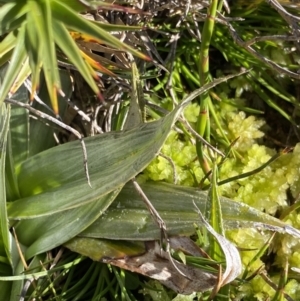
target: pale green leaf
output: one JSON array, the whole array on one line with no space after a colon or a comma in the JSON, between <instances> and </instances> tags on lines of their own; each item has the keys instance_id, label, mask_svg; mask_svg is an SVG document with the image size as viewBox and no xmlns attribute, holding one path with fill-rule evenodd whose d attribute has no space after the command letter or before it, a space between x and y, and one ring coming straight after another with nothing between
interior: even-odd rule
<instances>
[{"instance_id":1,"label":"pale green leaf","mask_svg":"<svg viewBox=\"0 0 300 301\"><path fill-rule=\"evenodd\" d=\"M29 64L28 55L25 60L22 64L19 70L19 72L12 85L10 89L10 94L13 95L14 95L31 73L31 72Z\"/></svg>"},{"instance_id":2,"label":"pale green leaf","mask_svg":"<svg viewBox=\"0 0 300 301\"><path fill-rule=\"evenodd\" d=\"M95 82L95 81L92 75L96 76L94 69L91 73L86 63L81 56L79 48L71 37L69 33L62 23L54 20L52 24L55 32L55 40L57 44L67 57L73 63L89 85L97 95L99 93L99 89Z\"/></svg>"},{"instance_id":3,"label":"pale green leaf","mask_svg":"<svg viewBox=\"0 0 300 301\"><path fill-rule=\"evenodd\" d=\"M0 49L1 57L3 57L3 55L8 53L16 46L17 38L14 32L10 32L1 42L0 45Z\"/></svg>"},{"instance_id":4,"label":"pale green leaf","mask_svg":"<svg viewBox=\"0 0 300 301\"><path fill-rule=\"evenodd\" d=\"M50 5L50 1L29 1L30 9L28 13L28 21L34 23L37 33L37 37L34 38L39 41L39 46L43 54L42 65L49 93L53 108L55 113L58 114L57 91L60 90L60 82L58 70L57 65L57 60L56 56L52 24L52 13ZM35 69L39 67L37 65Z\"/></svg>"},{"instance_id":5,"label":"pale green leaf","mask_svg":"<svg viewBox=\"0 0 300 301\"><path fill-rule=\"evenodd\" d=\"M102 215L114 200L120 189L116 189L110 193L95 200L83 206L55 214L51 216L43 217L21 221L18 224L16 228L18 239L22 244L28 246L25 254L27 259L36 255L50 250L62 244L76 236L94 222L98 217Z\"/></svg>"},{"instance_id":6,"label":"pale green leaf","mask_svg":"<svg viewBox=\"0 0 300 301\"><path fill-rule=\"evenodd\" d=\"M85 139L87 149L89 165L89 172L91 180L92 188L88 186L83 169L81 144L77 141L73 142L48 150L30 158L25 162L21 164L18 176L20 193L23 198L10 204L8 211L11 218L27 218L50 214L84 205L102 196L123 185L145 168L149 164L161 147L174 121L175 112L158 121L142 125L129 131L113 133L108 133Z\"/></svg>"}]
</instances>

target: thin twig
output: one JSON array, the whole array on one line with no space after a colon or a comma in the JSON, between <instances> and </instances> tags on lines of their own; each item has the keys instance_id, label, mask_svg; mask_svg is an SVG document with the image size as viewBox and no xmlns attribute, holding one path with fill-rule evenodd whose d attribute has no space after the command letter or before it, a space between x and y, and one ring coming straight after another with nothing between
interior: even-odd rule
<instances>
[{"instance_id":1,"label":"thin twig","mask_svg":"<svg viewBox=\"0 0 300 301\"><path fill-rule=\"evenodd\" d=\"M44 107L49 111L54 114L54 111L39 97L35 91L34 90L33 96L35 101L40 104L40 105ZM32 92L32 84L31 80L30 80L27 78L24 83L25 86L30 93Z\"/></svg>"},{"instance_id":2,"label":"thin twig","mask_svg":"<svg viewBox=\"0 0 300 301\"><path fill-rule=\"evenodd\" d=\"M14 227L12 228L15 241L20 258L26 272L29 268L25 259L18 240L16 232ZM26 294L31 284L33 284L33 285L35 289L37 285L36 283L36 279L34 278L32 279L28 279L25 283L22 289L19 300L21 301L25 300Z\"/></svg>"},{"instance_id":3,"label":"thin twig","mask_svg":"<svg viewBox=\"0 0 300 301\"><path fill-rule=\"evenodd\" d=\"M173 180L174 184L177 184L178 180L178 176L176 171L176 167L174 162L170 157L166 155L161 152L159 152L159 156L160 156L165 159L169 162L172 168L173 172Z\"/></svg>"},{"instance_id":4,"label":"thin twig","mask_svg":"<svg viewBox=\"0 0 300 301\"><path fill-rule=\"evenodd\" d=\"M26 109L37 116L43 119L45 119L53 123L70 132L76 136L79 140L81 144L83 153L83 159L85 175L88 183L91 188L91 184L88 170L87 157L87 152L85 144L83 138L79 132L73 128L60 121L53 117L45 113L40 111L33 108L29 105L10 98L6 98L4 102L21 107Z\"/></svg>"},{"instance_id":5,"label":"thin twig","mask_svg":"<svg viewBox=\"0 0 300 301\"><path fill-rule=\"evenodd\" d=\"M264 281L276 291L278 291L279 290L278 285L273 282L272 279L270 279L265 271L262 271L259 275L261 276ZM286 300L291 301L296 301L286 293L284 292L282 292L283 295Z\"/></svg>"},{"instance_id":6,"label":"thin twig","mask_svg":"<svg viewBox=\"0 0 300 301\"><path fill-rule=\"evenodd\" d=\"M62 98L68 103L69 107L70 106L85 120L89 123L95 128L98 133L103 133L102 129L98 125L97 123L92 122L91 118L76 106L70 99L65 96L65 97Z\"/></svg>"},{"instance_id":7,"label":"thin twig","mask_svg":"<svg viewBox=\"0 0 300 301\"><path fill-rule=\"evenodd\" d=\"M296 79L300 79L300 74L295 73L287 69L282 67L271 60L265 57L259 53L240 38L236 31L233 27L229 22L225 23L228 28L231 35L236 44L245 49L249 52L255 57L259 60L262 61L274 70L281 74L286 74L286 75Z\"/></svg>"},{"instance_id":8,"label":"thin twig","mask_svg":"<svg viewBox=\"0 0 300 301\"><path fill-rule=\"evenodd\" d=\"M189 123L185 118L181 116L179 119L189 132L192 134L204 144L213 151L218 154L222 157L224 158L225 156L222 152L213 146L200 135L193 129Z\"/></svg>"},{"instance_id":9,"label":"thin twig","mask_svg":"<svg viewBox=\"0 0 300 301\"><path fill-rule=\"evenodd\" d=\"M300 18L291 14L284 9L284 8L278 1L274 0L265 0L268 4L274 8L288 24L292 26L293 30L295 27L298 31L299 30L299 26L298 26L297 22L300 22Z\"/></svg>"},{"instance_id":10,"label":"thin twig","mask_svg":"<svg viewBox=\"0 0 300 301\"><path fill-rule=\"evenodd\" d=\"M166 225L164 221L151 202L143 191L139 184L137 183L136 178L132 179L133 184L136 190L142 198L144 202L155 222L157 224L161 231L161 241L165 240L166 246L166 250L165 250L168 255L169 259L171 263L179 274L188 279L189 279L178 267L175 262L171 254L171 250L169 237L168 237Z\"/></svg>"},{"instance_id":11,"label":"thin twig","mask_svg":"<svg viewBox=\"0 0 300 301\"><path fill-rule=\"evenodd\" d=\"M204 144L213 151L220 155L221 157L225 157L225 155L219 150L213 146L208 142L200 135L195 131L184 117L180 116L178 119L186 128L187 130ZM151 103L148 101L146 101L146 105L147 105L151 108L160 112L165 115L169 114L170 112L170 111Z\"/></svg>"}]
</instances>

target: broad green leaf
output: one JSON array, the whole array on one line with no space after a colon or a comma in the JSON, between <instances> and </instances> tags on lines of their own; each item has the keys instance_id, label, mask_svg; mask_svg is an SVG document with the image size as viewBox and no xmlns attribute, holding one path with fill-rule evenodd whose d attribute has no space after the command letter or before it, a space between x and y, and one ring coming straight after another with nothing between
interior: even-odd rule
<instances>
[{"instance_id":1,"label":"broad green leaf","mask_svg":"<svg viewBox=\"0 0 300 301\"><path fill-rule=\"evenodd\" d=\"M15 165L28 158L28 149L29 113L17 107L11 107L10 127L7 140L6 161L5 171L6 181L6 197L8 202L20 198L15 171ZM15 95L15 98L20 101L28 100L27 94L28 95L26 88L24 86L19 89ZM6 65L0 69L0 74L1 80L5 75L6 69Z\"/></svg>"},{"instance_id":2,"label":"broad green leaf","mask_svg":"<svg viewBox=\"0 0 300 301\"><path fill-rule=\"evenodd\" d=\"M9 228L7 212L6 201L6 191L5 178L6 180L5 172L6 152L7 138L9 129L10 113L10 106L6 106L6 104L2 104L0 107L0 225L1 229L0 236L0 256L6 257L9 263L12 265L11 249L11 245Z\"/></svg>"},{"instance_id":3,"label":"broad green leaf","mask_svg":"<svg viewBox=\"0 0 300 301\"><path fill-rule=\"evenodd\" d=\"M83 206L55 214L50 216L20 221L16 227L16 231L18 239L22 244L28 246L25 254L27 259L36 255L50 250L62 244L76 236L94 222L98 217L102 215L114 200L120 189L117 189Z\"/></svg>"},{"instance_id":4,"label":"broad green leaf","mask_svg":"<svg viewBox=\"0 0 300 301\"><path fill-rule=\"evenodd\" d=\"M1 294L1 298L3 298L3 300L9 300L11 291L12 282L2 281L0 281L0 288ZM2 266L0 263L0 270L4 272L4 270L2 270ZM2 275L10 275L6 273L5 274Z\"/></svg>"},{"instance_id":5,"label":"broad green leaf","mask_svg":"<svg viewBox=\"0 0 300 301\"><path fill-rule=\"evenodd\" d=\"M151 240L160 239L161 235L160 230L145 206L141 198L135 190L132 184L128 183L124 187L114 202L106 212L106 214L102 216L92 225L79 236L86 237L125 240ZM201 212L205 212L205 207L208 195L207 192L195 188L185 187L177 185L156 182L140 183L140 185L149 199L160 214L166 224L169 235L192 235L195 231L194 224L199 222L199 218L194 207L193 200ZM222 208L222 213L225 229L246 228L259 228L289 234L300 238L300 231L269 215L259 211L251 207L240 202L233 201L225 197L221 197Z\"/></svg>"},{"instance_id":6,"label":"broad green leaf","mask_svg":"<svg viewBox=\"0 0 300 301\"><path fill-rule=\"evenodd\" d=\"M18 240L28 247L26 251L26 258L30 258L35 255L44 252L64 243L79 234L103 214L110 205L124 184L141 171L153 158L159 150L182 109L192 99L190 96L172 112L160 120L150 123L141 125L131 130L122 132L110 133L85 139L90 161L89 168L93 189L88 186L82 169L77 165L82 159L82 150L76 141L48 150L30 158L20 165L18 177L20 193L24 198L9 204L9 210L10 218L23 218L27 220L19 221L16 228ZM194 97L208 87L204 87L193 94Z\"/></svg>"},{"instance_id":7,"label":"broad green leaf","mask_svg":"<svg viewBox=\"0 0 300 301\"><path fill-rule=\"evenodd\" d=\"M75 141L46 151L30 158L21 164L18 176L20 193L23 198L10 204L8 211L11 218L29 218L46 215L80 206L93 201L102 196L123 185L145 168L149 164L161 147L168 134L176 116L176 111L161 120L143 125L128 131L105 134L85 139L87 149L92 190L87 184L83 168L82 150L79 142Z\"/></svg>"},{"instance_id":8,"label":"broad green leaf","mask_svg":"<svg viewBox=\"0 0 300 301\"><path fill-rule=\"evenodd\" d=\"M142 125L130 130L122 132L112 132L85 139L89 164L89 174L91 179L92 189L88 186L82 165L82 150L78 140L46 151L30 158L21 164L18 173L18 177L21 199L9 204L8 212L11 219L26 219L46 215L81 206L94 201L100 197L122 186L145 168L157 154L165 141L171 128L186 105L198 95L219 83L231 77L226 77L215 81L191 93L177 108L160 120Z\"/></svg>"}]
</instances>

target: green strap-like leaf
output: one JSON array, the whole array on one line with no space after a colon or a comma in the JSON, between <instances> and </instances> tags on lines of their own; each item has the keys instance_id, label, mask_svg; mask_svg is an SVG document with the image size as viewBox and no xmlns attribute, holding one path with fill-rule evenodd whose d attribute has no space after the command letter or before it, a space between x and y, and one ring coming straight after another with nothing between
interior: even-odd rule
<instances>
[{"instance_id":1,"label":"green strap-like leaf","mask_svg":"<svg viewBox=\"0 0 300 301\"><path fill-rule=\"evenodd\" d=\"M83 168L82 150L79 141L72 142L49 150L32 157L21 165L18 176L20 193L23 198L10 204L9 211L10 218L29 218L46 215L80 206L93 201L123 185L144 169L157 154L166 138L175 119L176 111L161 120L143 125L128 131L115 133L109 133L85 139L87 149L92 190L87 184Z\"/></svg>"},{"instance_id":2,"label":"green strap-like leaf","mask_svg":"<svg viewBox=\"0 0 300 301\"><path fill-rule=\"evenodd\" d=\"M31 80L32 84L31 93L33 97L33 94L39 86L40 76L40 72L42 65L42 47L36 47L36 45L40 45L39 36L36 30L36 23L35 23L33 18L31 18L31 14L27 14L27 19L25 39L25 45L27 52L29 60L29 64L31 72ZM23 83L24 81L28 76L27 77L23 79Z\"/></svg>"},{"instance_id":3,"label":"green strap-like leaf","mask_svg":"<svg viewBox=\"0 0 300 301\"><path fill-rule=\"evenodd\" d=\"M100 216L102 215L111 204L121 189L117 189L101 197L94 201L83 206L50 216L21 221L16 228L18 239L23 245L28 246L26 253L26 258L30 258L37 254L39 254L50 250L64 243L79 234L96 220Z\"/></svg>"},{"instance_id":4,"label":"green strap-like leaf","mask_svg":"<svg viewBox=\"0 0 300 301\"><path fill-rule=\"evenodd\" d=\"M10 108L8 105L7 109L5 103L0 106L0 225L1 229L0 236L0 256L6 257L8 261L12 266L11 247L10 234L9 229L7 211L6 202L5 171L6 153L7 137L9 128L10 112Z\"/></svg>"},{"instance_id":5,"label":"green strap-like leaf","mask_svg":"<svg viewBox=\"0 0 300 301\"><path fill-rule=\"evenodd\" d=\"M48 0L42 1L37 1L33 0L28 2L29 4L30 10L28 13L28 17L35 25L38 37L39 45L43 54L42 65L49 93L53 108L55 113L58 114L58 109L57 94L61 87L57 64L56 52L55 48L53 31L52 24L52 10L50 4L52 1ZM35 67L38 68L39 66Z\"/></svg>"},{"instance_id":6,"label":"green strap-like leaf","mask_svg":"<svg viewBox=\"0 0 300 301\"><path fill-rule=\"evenodd\" d=\"M18 175L20 193L22 198L10 204L8 210L10 219L24 219L47 215L77 207L96 200L100 197L120 187L138 174L147 166L160 150L171 128L186 105L193 99L203 92L217 84L230 78L226 77L215 81L195 91L183 100L182 104L165 117L157 121L141 125L133 129L122 132L112 132L85 139L89 164L89 172L92 186L92 190L86 181L83 165L82 150L78 141L59 146L32 157L21 164Z\"/></svg>"},{"instance_id":7,"label":"green strap-like leaf","mask_svg":"<svg viewBox=\"0 0 300 301\"><path fill-rule=\"evenodd\" d=\"M17 39L15 34L13 33L15 32L11 32L1 41L0 46L0 50L1 56L2 56L9 52L15 47Z\"/></svg>"},{"instance_id":8,"label":"green strap-like leaf","mask_svg":"<svg viewBox=\"0 0 300 301\"><path fill-rule=\"evenodd\" d=\"M95 223L83 232L81 236L87 237L113 239L132 240L153 240L160 239L161 232L137 192L135 191L132 183L128 183L124 187L114 202L104 215L98 219ZM204 213L207 197L207 192L198 189L171 184L156 182L139 183L144 192L165 221L169 235L192 235L195 231L194 224L199 222L199 217L196 212L193 203L194 200L199 209ZM231 200L225 197L221 197L224 226L226 229L247 228L258 228L290 234L300 238L300 231L269 215L259 211L243 203Z\"/></svg>"}]
</instances>

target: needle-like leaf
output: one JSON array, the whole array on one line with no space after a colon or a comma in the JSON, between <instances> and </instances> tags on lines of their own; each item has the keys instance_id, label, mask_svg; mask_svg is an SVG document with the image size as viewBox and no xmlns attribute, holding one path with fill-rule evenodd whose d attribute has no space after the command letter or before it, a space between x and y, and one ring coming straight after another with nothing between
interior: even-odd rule
<instances>
[{"instance_id":1,"label":"needle-like leaf","mask_svg":"<svg viewBox=\"0 0 300 301\"><path fill-rule=\"evenodd\" d=\"M10 64L2 83L0 90L0 105L2 104L5 98L10 91L11 88L14 82L18 75L20 70L26 59L26 51L24 47L25 41L25 25L23 25L19 30L15 48L11 59Z\"/></svg>"}]
</instances>

